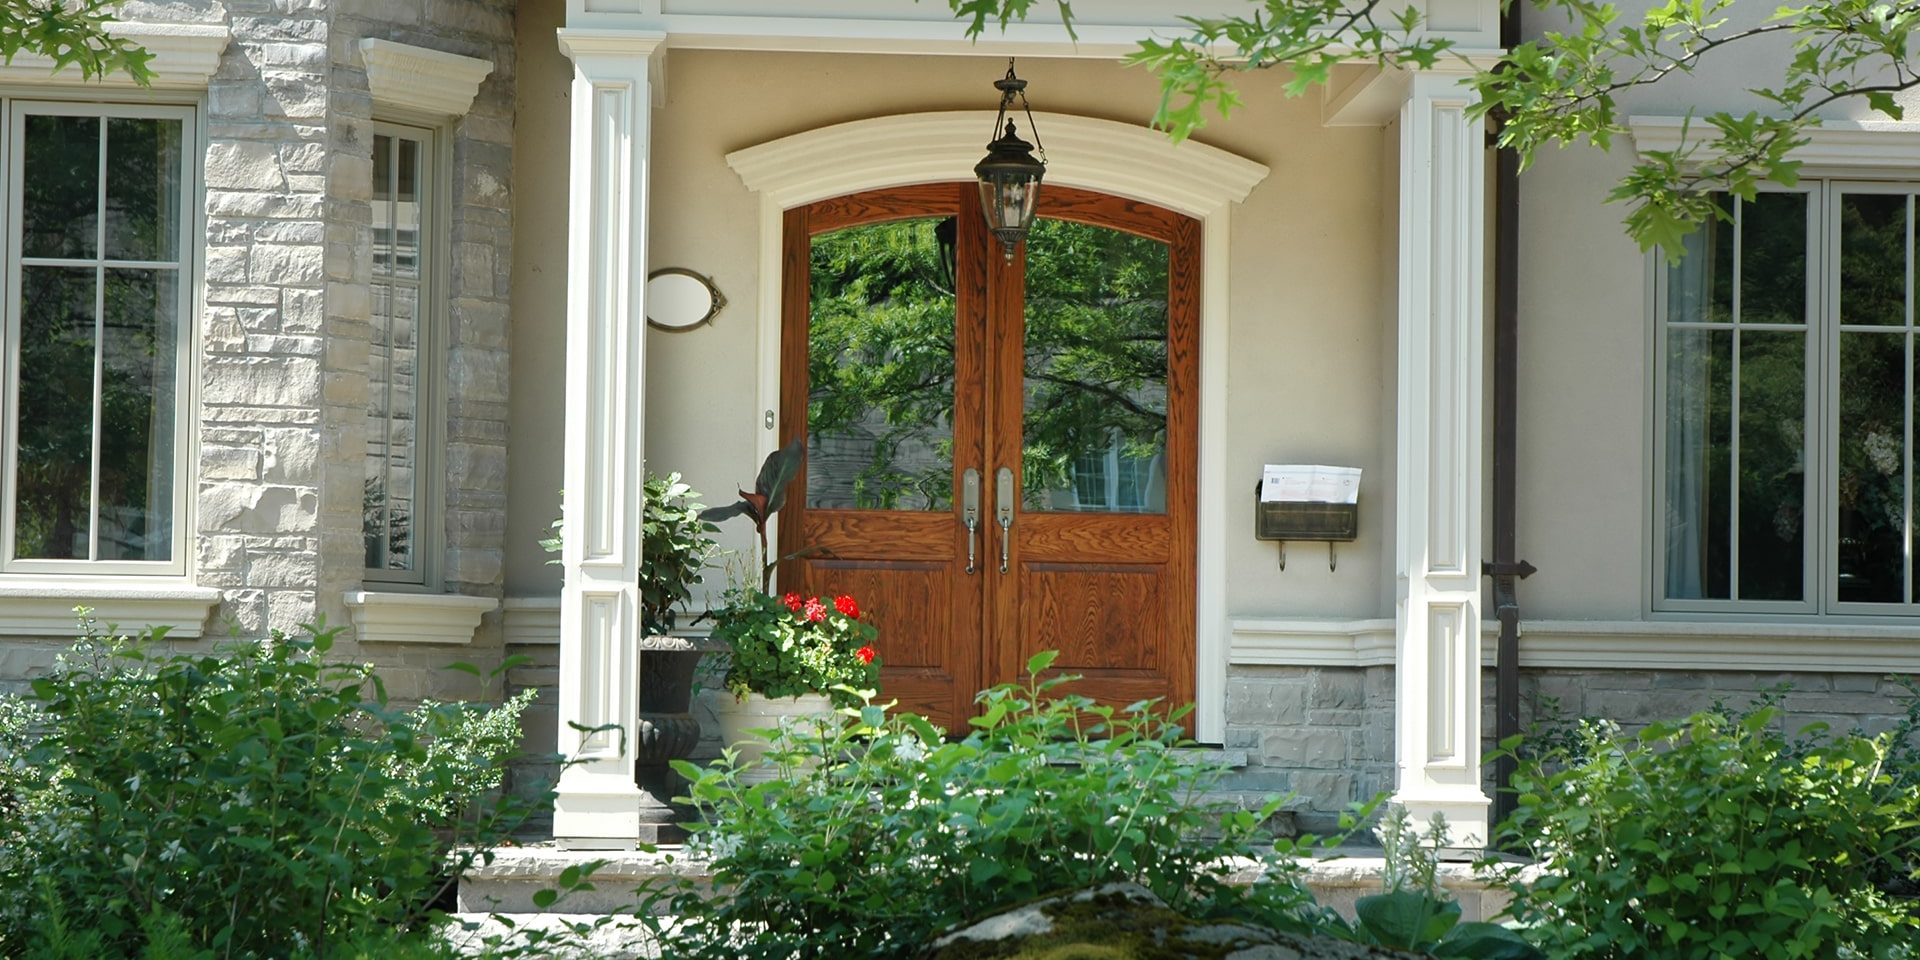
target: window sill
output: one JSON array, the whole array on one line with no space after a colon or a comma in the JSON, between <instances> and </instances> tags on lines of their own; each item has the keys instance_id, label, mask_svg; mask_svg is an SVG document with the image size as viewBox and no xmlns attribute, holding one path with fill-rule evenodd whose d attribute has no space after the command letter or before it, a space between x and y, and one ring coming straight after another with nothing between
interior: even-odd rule
<instances>
[{"instance_id":1,"label":"window sill","mask_svg":"<svg viewBox=\"0 0 1920 960\"><path fill-rule=\"evenodd\" d=\"M442 644L463 645L472 643L475 630L485 615L500 606L496 598L453 594L435 594L357 590L345 594L345 601L354 619L359 640L364 643Z\"/></svg>"},{"instance_id":2,"label":"window sill","mask_svg":"<svg viewBox=\"0 0 1920 960\"><path fill-rule=\"evenodd\" d=\"M173 581L149 582L77 578L70 580L8 578L0 581L0 635L56 638L77 636L75 607L88 607L98 623L128 631L147 626L167 626L170 638L187 639L203 637L209 613L221 600L220 590Z\"/></svg>"}]
</instances>

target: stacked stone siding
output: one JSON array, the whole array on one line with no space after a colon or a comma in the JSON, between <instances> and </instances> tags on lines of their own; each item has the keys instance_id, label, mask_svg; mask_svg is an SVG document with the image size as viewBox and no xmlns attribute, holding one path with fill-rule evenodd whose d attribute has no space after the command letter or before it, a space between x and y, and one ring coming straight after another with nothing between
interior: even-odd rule
<instances>
[{"instance_id":1,"label":"stacked stone siding","mask_svg":"<svg viewBox=\"0 0 1920 960\"><path fill-rule=\"evenodd\" d=\"M1300 807L1297 821L1303 829L1322 833L1332 830L1345 806L1392 790L1394 779L1394 669L1386 666L1363 668L1309 667L1234 667L1228 680L1226 747L1247 750L1250 764L1234 775L1232 787L1297 794ZM1867 673L1523 669L1521 729L1604 717L1631 731L1655 721L1678 719L1720 704L1739 709L1781 689L1782 724L1790 731L1821 722L1835 731L1887 732L1900 722L1907 704L1907 689L1893 678ZM1483 750L1494 749L1493 671L1483 673ZM1485 768L1487 790L1493 790L1491 766Z\"/></svg>"},{"instance_id":2,"label":"stacked stone siding","mask_svg":"<svg viewBox=\"0 0 1920 960\"><path fill-rule=\"evenodd\" d=\"M445 373L444 510L420 522L445 522L442 587L447 591L495 596L502 594L506 484L507 267L511 259L510 180L514 61L513 8L509 0L134 0L120 9L125 20L225 23L231 36L199 113L207 150L198 160L205 194L197 368L198 463L181 464L182 481L196 480L189 555L193 582L222 591L207 636L258 636L324 618L330 625L351 626L343 595L361 586L371 292L371 131L375 112L358 43L376 37L483 59L494 65L467 115L444 126L439 149L451 153L451 222L435 236L450 268L442 304L447 330L435 362ZM385 649L344 638L341 654L378 663L395 698L498 696L498 686L443 669L450 660L499 661L498 613L483 623L472 647ZM0 684L40 672L68 637L0 641ZM133 103L166 95L128 89L102 98Z\"/></svg>"}]
</instances>

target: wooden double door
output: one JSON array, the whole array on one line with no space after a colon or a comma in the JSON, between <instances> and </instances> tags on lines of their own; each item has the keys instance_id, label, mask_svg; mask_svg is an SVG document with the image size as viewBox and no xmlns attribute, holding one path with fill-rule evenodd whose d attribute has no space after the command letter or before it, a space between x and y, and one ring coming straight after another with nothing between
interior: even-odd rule
<instances>
[{"instance_id":1,"label":"wooden double door","mask_svg":"<svg viewBox=\"0 0 1920 960\"><path fill-rule=\"evenodd\" d=\"M1018 677L1033 652L1059 650L1055 670L1085 676L1077 691L1120 705L1157 696L1177 705L1193 698L1200 235L1197 221L1151 205L1059 186L1044 187L1029 240L1008 257L985 230L977 187L971 182L897 188L822 201L787 211L783 270L782 441L807 436L808 464L782 515L780 552L806 554L781 564L783 590L854 595L878 622L883 696L954 729L973 714L976 689Z\"/></svg>"}]
</instances>

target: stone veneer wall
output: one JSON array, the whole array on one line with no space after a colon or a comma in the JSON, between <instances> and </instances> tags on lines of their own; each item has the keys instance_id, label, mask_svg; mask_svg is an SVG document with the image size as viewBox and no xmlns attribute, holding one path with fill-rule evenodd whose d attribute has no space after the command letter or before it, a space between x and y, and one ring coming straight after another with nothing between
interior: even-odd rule
<instances>
[{"instance_id":1,"label":"stone veneer wall","mask_svg":"<svg viewBox=\"0 0 1920 960\"><path fill-rule=\"evenodd\" d=\"M470 110L441 141L452 152L451 238L450 306L446 352L445 587L452 592L501 596L506 472L508 288L514 42L511 0L130 0L120 12L126 20L227 23L232 33L202 110L206 231L200 324L198 489L193 520L195 582L223 592L207 634L257 636L324 617L329 624L350 625L343 594L361 584L364 550L361 531L370 325L372 103L357 42L373 36L488 60L493 66ZM340 653L380 664L389 690L397 699L497 696L498 689L442 668L447 661L499 662L499 613L482 624L472 647L342 645ZM42 671L68 638L0 641L0 683ZM146 94L128 90L109 97L137 103Z\"/></svg>"},{"instance_id":2,"label":"stone veneer wall","mask_svg":"<svg viewBox=\"0 0 1920 960\"><path fill-rule=\"evenodd\" d=\"M1228 682L1226 747L1247 750L1250 763L1229 784L1237 789L1299 794L1299 824L1308 832L1329 832L1345 805L1393 790L1395 761L1393 741L1394 668L1272 667L1232 667ZM1738 708L1786 685L1783 723L1791 731L1819 721L1839 732L1859 728L1873 735L1892 729L1904 714L1904 687L1878 674L1798 672L1526 669L1521 676L1521 728L1587 717L1611 719L1630 731L1657 720L1678 719L1721 703ZM1485 750L1495 746L1492 697L1494 673L1483 672ZM1491 766L1485 768L1487 790L1493 790Z\"/></svg>"}]
</instances>

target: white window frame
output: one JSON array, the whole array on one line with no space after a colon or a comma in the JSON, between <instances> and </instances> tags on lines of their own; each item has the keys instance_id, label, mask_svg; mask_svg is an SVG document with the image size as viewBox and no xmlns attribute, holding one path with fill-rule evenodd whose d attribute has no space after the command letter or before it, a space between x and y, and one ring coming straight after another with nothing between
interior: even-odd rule
<instances>
[{"instance_id":1,"label":"white window frame","mask_svg":"<svg viewBox=\"0 0 1920 960\"><path fill-rule=\"evenodd\" d=\"M1902 603L1840 602L1838 595L1838 514L1840 383L1840 336L1856 328L1839 322L1840 289L1839 274L1841 197L1851 194L1906 195L1920 215L1920 179L1860 179L1857 174L1804 179L1794 188L1766 185L1763 191L1804 193L1809 198L1806 256L1807 266L1806 371L1806 459L1804 509L1803 599L1799 601L1738 600L1738 513L1729 550L1734 599L1679 599L1666 597L1668 340L1668 268L1658 250L1650 254L1650 426L1651 448L1649 593L1652 613L1707 617L1904 622L1920 616L1920 591L1913 590L1911 570L1920 560L1915 554L1914 475L1915 411L1908 404L1905 446L1909 460L1907 540L1909 601ZM1877 326L1882 336L1906 330L1908 377L1914 377L1913 356L1920 341L1920 317L1915 317L1915 225L1910 217L1906 262L1908 276L1907 327ZM1730 473L1734 509L1738 509L1738 421L1736 416L1732 454L1737 465ZM1734 302L1737 316L1739 298L1740 234L1736 230ZM1734 329L1730 324L1688 324L1693 329ZM1738 403L1738 351L1736 347L1732 377Z\"/></svg>"},{"instance_id":2,"label":"white window frame","mask_svg":"<svg viewBox=\"0 0 1920 960\"><path fill-rule=\"evenodd\" d=\"M198 341L204 206L199 173L205 151L193 105L138 104L9 98L0 104L0 149L5 157L5 202L0 219L5 238L4 327L0 331L0 382L4 388L4 413L0 417L0 447L4 452L0 492L0 573L52 576L186 576L197 531L190 507L197 480ZM25 117L34 115L162 119L178 120L182 124L176 298L177 339L173 449L172 543L167 561L115 561L62 559L15 559L15 501L9 489L17 467L13 419L18 405L21 249L22 171Z\"/></svg>"},{"instance_id":3,"label":"white window frame","mask_svg":"<svg viewBox=\"0 0 1920 960\"><path fill-rule=\"evenodd\" d=\"M413 552L416 562L412 570L363 568L363 582L385 589L438 591L442 584L446 545L445 498L447 359L449 342L450 262L450 224L451 164L446 125L374 120L369 134L414 140L421 144L421 213L416 360L415 493L413 503Z\"/></svg>"}]
</instances>

